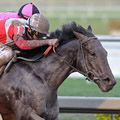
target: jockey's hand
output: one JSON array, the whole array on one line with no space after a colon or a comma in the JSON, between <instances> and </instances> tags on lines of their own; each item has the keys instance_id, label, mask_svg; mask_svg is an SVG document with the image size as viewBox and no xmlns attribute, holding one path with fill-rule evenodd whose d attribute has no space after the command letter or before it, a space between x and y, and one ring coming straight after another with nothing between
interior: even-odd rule
<instances>
[{"instance_id":1,"label":"jockey's hand","mask_svg":"<svg viewBox=\"0 0 120 120\"><path fill-rule=\"evenodd\" d=\"M50 39L48 45L50 45L56 47L59 45L59 40L57 39Z\"/></svg>"}]
</instances>

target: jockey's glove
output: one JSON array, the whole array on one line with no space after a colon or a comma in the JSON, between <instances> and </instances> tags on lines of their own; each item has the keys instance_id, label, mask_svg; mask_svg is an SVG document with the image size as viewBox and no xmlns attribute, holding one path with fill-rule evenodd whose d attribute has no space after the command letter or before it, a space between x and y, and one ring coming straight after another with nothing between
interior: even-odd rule
<instances>
[{"instance_id":1,"label":"jockey's glove","mask_svg":"<svg viewBox=\"0 0 120 120\"><path fill-rule=\"evenodd\" d=\"M50 45L56 47L59 45L59 40L57 39L50 39L48 43L48 45Z\"/></svg>"}]
</instances>

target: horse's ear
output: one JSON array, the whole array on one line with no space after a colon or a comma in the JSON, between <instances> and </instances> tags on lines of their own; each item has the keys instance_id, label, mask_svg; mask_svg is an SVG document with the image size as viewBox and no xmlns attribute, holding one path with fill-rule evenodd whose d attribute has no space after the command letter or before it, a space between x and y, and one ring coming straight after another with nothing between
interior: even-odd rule
<instances>
[{"instance_id":1,"label":"horse's ear","mask_svg":"<svg viewBox=\"0 0 120 120\"><path fill-rule=\"evenodd\" d=\"M91 32L92 32L92 30L91 25L89 25L87 30Z\"/></svg>"},{"instance_id":2,"label":"horse's ear","mask_svg":"<svg viewBox=\"0 0 120 120\"><path fill-rule=\"evenodd\" d=\"M86 37L82 34L75 31L73 31L73 32L77 39L82 40Z\"/></svg>"}]
</instances>

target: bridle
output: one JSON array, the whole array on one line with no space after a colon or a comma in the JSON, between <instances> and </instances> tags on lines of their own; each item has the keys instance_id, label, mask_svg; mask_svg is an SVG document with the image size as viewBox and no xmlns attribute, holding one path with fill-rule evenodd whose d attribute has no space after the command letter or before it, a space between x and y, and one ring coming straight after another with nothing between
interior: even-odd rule
<instances>
[{"instance_id":1,"label":"bridle","mask_svg":"<svg viewBox=\"0 0 120 120\"><path fill-rule=\"evenodd\" d=\"M91 71L88 69L88 65L85 59L85 54L83 49L85 49L83 47L85 46L82 44L86 43L91 40L98 39L95 37L90 37L88 38L87 36L87 38L81 41L79 39L80 48L78 50L79 50L77 56L77 58L79 58L80 54L80 50L81 48L81 55L83 60L83 64L82 64L85 70L86 71L81 73L86 77L86 79L90 81L94 81L94 80L90 78L89 74L92 74L94 76L96 75ZM78 62L79 59L77 59L77 63L76 66L78 66L78 64L79 60ZM77 69L78 71L78 68Z\"/></svg>"},{"instance_id":2,"label":"bridle","mask_svg":"<svg viewBox=\"0 0 120 120\"><path fill-rule=\"evenodd\" d=\"M81 54L83 61L83 66L85 70L85 72L81 71L77 68L75 68L77 67L79 63L79 59L77 59L76 64L76 67L73 66L73 65L68 62L67 60L63 59L64 62L71 67L74 71L84 75L85 76L87 80L91 81L95 81L93 80L89 77L89 74L92 74L94 76L96 75L92 72L88 70L88 66L86 61L85 58L84 50L82 49L84 49L83 46L84 48L83 44L91 40L96 39L98 38L94 37L90 37L88 38L87 36L87 38L81 41L82 40L79 40L79 44L80 46L78 50L77 58L79 58L80 54L80 50L81 50ZM57 53L58 56L61 57L63 57L61 55Z\"/></svg>"}]
</instances>

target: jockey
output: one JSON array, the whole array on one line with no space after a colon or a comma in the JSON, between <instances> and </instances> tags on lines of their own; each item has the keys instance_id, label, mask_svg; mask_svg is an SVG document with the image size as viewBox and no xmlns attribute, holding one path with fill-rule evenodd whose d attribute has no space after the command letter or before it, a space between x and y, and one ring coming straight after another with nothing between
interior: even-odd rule
<instances>
[{"instance_id":1,"label":"jockey","mask_svg":"<svg viewBox=\"0 0 120 120\"><path fill-rule=\"evenodd\" d=\"M40 15L40 11L39 8L35 6L35 5L31 3L27 3L27 4L22 5L18 12L1 12L0 15L0 20L11 18L20 18L27 19L31 16L36 13L39 13Z\"/></svg>"},{"instance_id":2,"label":"jockey","mask_svg":"<svg viewBox=\"0 0 120 120\"><path fill-rule=\"evenodd\" d=\"M27 21L24 19L13 19L1 20L0 23L0 67L1 65L2 66L12 59L13 55L12 45L16 45L19 49L24 50L29 50L42 46L47 45L51 45L55 47L59 46L58 45L58 39L47 39L47 37L49 29L49 23L46 17L41 14L35 14L30 17L29 17ZM1 71L2 69L2 67L1 67Z\"/></svg>"}]
</instances>

